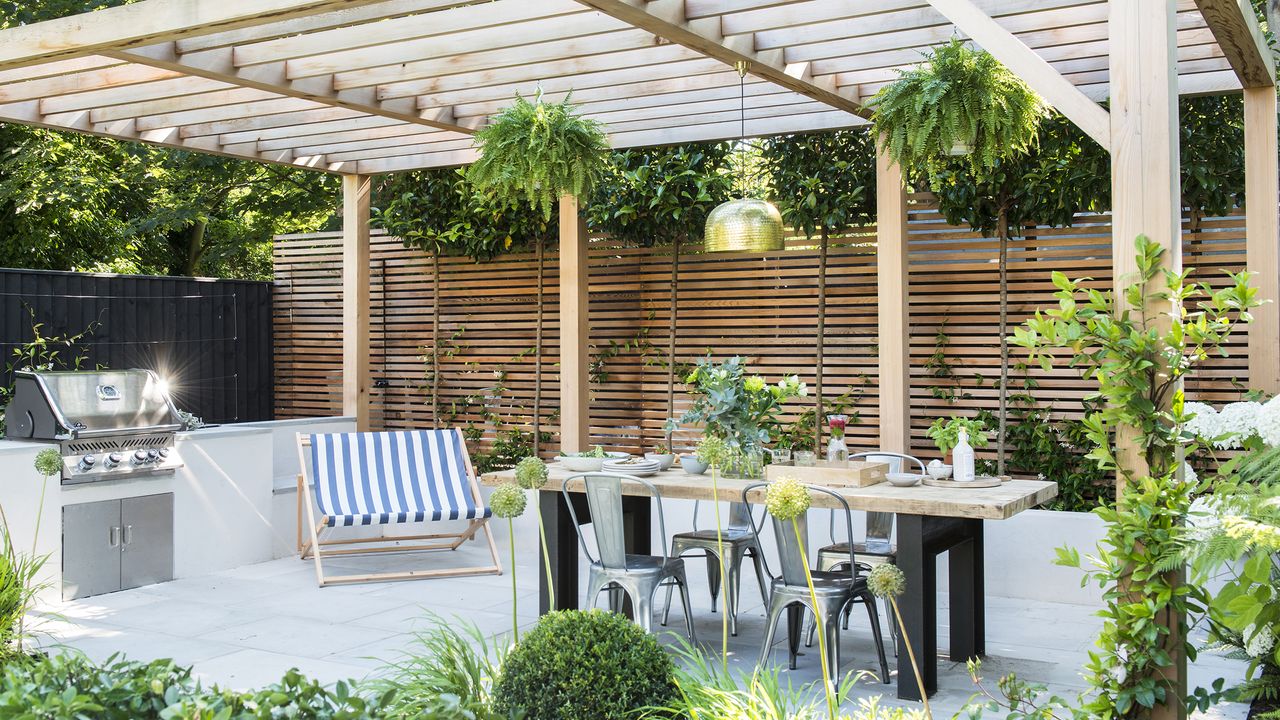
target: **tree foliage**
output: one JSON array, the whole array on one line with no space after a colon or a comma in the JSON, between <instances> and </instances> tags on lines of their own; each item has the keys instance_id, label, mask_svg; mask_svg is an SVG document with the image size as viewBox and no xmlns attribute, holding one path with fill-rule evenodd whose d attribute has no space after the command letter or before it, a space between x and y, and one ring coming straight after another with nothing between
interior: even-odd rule
<instances>
[{"instance_id":1,"label":"tree foliage","mask_svg":"<svg viewBox=\"0 0 1280 720\"><path fill-rule=\"evenodd\" d=\"M770 180L772 193L786 224L803 232L811 238L825 231L835 232L873 222L875 214L875 141L867 130L861 129L767 138L761 143L761 154L765 171Z\"/></svg>"},{"instance_id":2,"label":"tree foliage","mask_svg":"<svg viewBox=\"0 0 1280 720\"><path fill-rule=\"evenodd\" d=\"M703 143L626 150L613 153L599 181L587 211L588 221L592 226L628 243L643 246L700 238L709 211L731 197L732 176L725 169L731 149L729 143Z\"/></svg>"}]
</instances>

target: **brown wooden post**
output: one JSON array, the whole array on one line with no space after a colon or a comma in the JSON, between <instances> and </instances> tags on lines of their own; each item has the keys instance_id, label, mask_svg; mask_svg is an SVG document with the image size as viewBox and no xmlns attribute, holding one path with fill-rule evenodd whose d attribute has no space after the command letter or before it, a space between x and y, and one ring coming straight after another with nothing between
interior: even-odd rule
<instances>
[{"instance_id":1,"label":"brown wooden post","mask_svg":"<svg viewBox=\"0 0 1280 720\"><path fill-rule=\"evenodd\" d=\"M1253 310L1254 322L1248 327L1248 386L1271 394L1280 393L1280 353L1276 353L1276 339L1280 332L1280 214L1276 211L1279 195L1277 162L1277 98L1275 86L1244 88L1246 243L1246 268L1254 273L1252 280L1258 289L1260 298L1269 302Z\"/></svg>"},{"instance_id":2,"label":"brown wooden post","mask_svg":"<svg viewBox=\"0 0 1280 720\"><path fill-rule=\"evenodd\" d=\"M1182 244L1176 38L1175 32L1176 4L1165 0L1127 0L1109 3L1113 242L1114 280L1118 302L1123 302L1123 289L1134 282L1137 269L1134 243L1137 236L1144 235L1165 248L1164 262L1169 269L1180 270ZM1170 684L1167 703L1153 709L1152 720L1173 720L1185 717L1186 657L1182 649L1181 617L1167 617L1162 620L1172 630L1168 639L1173 663L1162 671L1163 679ZM1149 472L1136 428L1121 426L1116 433L1116 458L1122 470L1140 478ZM1170 308L1149 308L1150 322L1168 332ZM1117 497L1123 497L1124 472L1117 476ZM1163 278L1153 280L1152 292L1163 284Z\"/></svg>"},{"instance_id":3,"label":"brown wooden post","mask_svg":"<svg viewBox=\"0 0 1280 720\"><path fill-rule=\"evenodd\" d=\"M369 233L371 177L361 175L344 175L343 180L343 268L342 272L343 322L343 371L342 380L343 414L354 418L358 431L370 430L370 250Z\"/></svg>"},{"instance_id":4,"label":"brown wooden post","mask_svg":"<svg viewBox=\"0 0 1280 720\"><path fill-rule=\"evenodd\" d=\"M560 251L559 256L559 291L560 353L561 451L577 452L588 448L590 432L589 401L588 252L588 236L585 220L581 215L577 198L564 195L559 204Z\"/></svg>"},{"instance_id":5,"label":"brown wooden post","mask_svg":"<svg viewBox=\"0 0 1280 720\"><path fill-rule=\"evenodd\" d=\"M897 452L908 452L910 448L910 404L908 311L907 195L901 169L881 150L877 155L877 259L878 357L880 449Z\"/></svg>"}]
</instances>

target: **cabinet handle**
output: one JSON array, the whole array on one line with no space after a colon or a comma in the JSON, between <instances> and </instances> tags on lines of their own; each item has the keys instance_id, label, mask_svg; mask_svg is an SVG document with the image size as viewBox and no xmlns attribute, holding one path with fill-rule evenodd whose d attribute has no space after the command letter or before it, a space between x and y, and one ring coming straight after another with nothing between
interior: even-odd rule
<instances>
[{"instance_id":1,"label":"cabinet handle","mask_svg":"<svg viewBox=\"0 0 1280 720\"><path fill-rule=\"evenodd\" d=\"M132 541L132 525L127 525L124 527L123 538L123 545L126 546L130 545Z\"/></svg>"},{"instance_id":2,"label":"cabinet handle","mask_svg":"<svg viewBox=\"0 0 1280 720\"><path fill-rule=\"evenodd\" d=\"M119 538L120 528L117 526L111 526L109 533L109 547L115 548L115 547L119 546Z\"/></svg>"}]
</instances>

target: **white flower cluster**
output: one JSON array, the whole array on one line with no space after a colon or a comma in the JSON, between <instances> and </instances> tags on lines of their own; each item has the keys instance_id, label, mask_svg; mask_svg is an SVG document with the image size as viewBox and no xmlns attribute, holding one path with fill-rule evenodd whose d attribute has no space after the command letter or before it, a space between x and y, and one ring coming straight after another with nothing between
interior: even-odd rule
<instances>
[{"instance_id":1,"label":"white flower cluster","mask_svg":"<svg viewBox=\"0 0 1280 720\"><path fill-rule=\"evenodd\" d=\"M1219 411L1204 403L1187 402L1183 411L1192 416L1185 426L1187 431L1223 450L1238 449L1247 441L1257 435L1269 446L1280 446L1280 395L1264 404L1253 402L1239 402L1228 404Z\"/></svg>"},{"instance_id":2,"label":"white flower cluster","mask_svg":"<svg viewBox=\"0 0 1280 720\"><path fill-rule=\"evenodd\" d=\"M1271 652L1275 646L1277 638L1272 627L1268 626L1257 627L1251 624L1246 628L1242 634L1245 641L1245 650L1249 657L1257 659L1265 656Z\"/></svg>"}]
</instances>

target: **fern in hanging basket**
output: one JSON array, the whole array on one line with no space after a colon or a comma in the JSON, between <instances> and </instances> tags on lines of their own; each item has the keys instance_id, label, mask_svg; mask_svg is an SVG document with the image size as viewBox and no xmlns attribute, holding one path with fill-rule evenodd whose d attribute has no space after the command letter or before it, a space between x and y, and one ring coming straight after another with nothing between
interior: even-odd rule
<instances>
[{"instance_id":1,"label":"fern in hanging basket","mask_svg":"<svg viewBox=\"0 0 1280 720\"><path fill-rule=\"evenodd\" d=\"M978 175L993 169L999 158L1028 151L1035 145L1039 125L1047 110L1043 100L1020 79L986 51L973 49L964 41L954 38L950 43L933 48L920 65L899 72L899 80L882 88L871 100L876 128L885 138L886 149L892 159L907 172L923 172L935 186L939 172L952 163L955 155L966 155L969 166Z\"/></svg>"},{"instance_id":2,"label":"fern in hanging basket","mask_svg":"<svg viewBox=\"0 0 1280 720\"><path fill-rule=\"evenodd\" d=\"M524 202L542 213L549 221L555 204L562 195L585 197L606 166L610 146L599 122L579 116L568 98L558 103L545 103L540 91L532 103L517 94L514 104L502 111L491 124L479 130L474 139L481 156L467 171L467 177L472 183L514 203Z\"/></svg>"}]
</instances>

